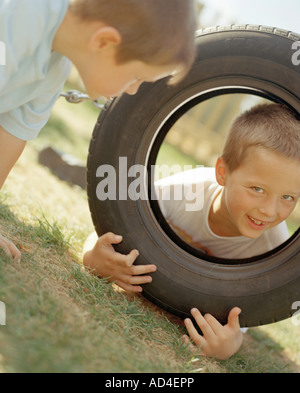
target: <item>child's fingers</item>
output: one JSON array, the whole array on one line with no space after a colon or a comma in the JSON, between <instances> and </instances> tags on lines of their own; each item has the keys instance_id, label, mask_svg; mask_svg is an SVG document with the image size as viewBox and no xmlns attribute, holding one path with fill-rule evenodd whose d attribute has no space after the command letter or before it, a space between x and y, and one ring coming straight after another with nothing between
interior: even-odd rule
<instances>
[{"instance_id":1,"label":"child's fingers","mask_svg":"<svg viewBox=\"0 0 300 393\"><path fill-rule=\"evenodd\" d=\"M128 284L128 283L121 281L120 282L119 280L115 282L118 286L126 291L134 293L141 293L143 290L141 286Z\"/></svg>"},{"instance_id":2,"label":"child's fingers","mask_svg":"<svg viewBox=\"0 0 300 393\"><path fill-rule=\"evenodd\" d=\"M184 335L182 336L183 340L190 350L192 352L197 352L195 351L199 352L199 349L194 345L192 343L190 339L187 335Z\"/></svg>"},{"instance_id":3,"label":"child's fingers","mask_svg":"<svg viewBox=\"0 0 300 393\"><path fill-rule=\"evenodd\" d=\"M208 324L211 328L215 335L218 335L223 329L224 328L222 324L214 317L210 314L206 314L204 317L204 318Z\"/></svg>"},{"instance_id":4,"label":"child's fingers","mask_svg":"<svg viewBox=\"0 0 300 393\"><path fill-rule=\"evenodd\" d=\"M155 272L157 269L155 265L133 265L140 253L136 250L132 250L128 255L124 255L119 253L112 254L112 262L114 266L118 269L120 276L126 276L130 277L139 276Z\"/></svg>"},{"instance_id":5,"label":"child's fingers","mask_svg":"<svg viewBox=\"0 0 300 393\"><path fill-rule=\"evenodd\" d=\"M139 275L147 274L151 273L156 272L157 268L155 265L139 265L137 266L132 266L131 269L132 275L138 276Z\"/></svg>"},{"instance_id":6,"label":"child's fingers","mask_svg":"<svg viewBox=\"0 0 300 393\"><path fill-rule=\"evenodd\" d=\"M147 284L152 282L152 277L145 274L149 273L149 270L152 271L152 267L150 270L147 266L134 266L134 267L123 269L125 268L122 268L118 271L120 272L119 277L121 281L131 285L140 285ZM155 265L154 268L156 269Z\"/></svg>"},{"instance_id":7,"label":"child's fingers","mask_svg":"<svg viewBox=\"0 0 300 393\"><path fill-rule=\"evenodd\" d=\"M11 251L12 253L13 258L15 262L21 262L21 253L17 248L16 246L12 245Z\"/></svg>"},{"instance_id":8,"label":"child's fingers","mask_svg":"<svg viewBox=\"0 0 300 393\"><path fill-rule=\"evenodd\" d=\"M200 328L204 336L205 336L209 339L212 339L215 335L215 334L212 327L210 325L212 318L209 319L209 322L204 318L198 309L193 309L192 308L191 313L195 320L197 324Z\"/></svg>"},{"instance_id":9,"label":"child's fingers","mask_svg":"<svg viewBox=\"0 0 300 393\"><path fill-rule=\"evenodd\" d=\"M7 244L2 240L0 240L0 247L4 252L7 256L12 257L12 254Z\"/></svg>"},{"instance_id":10,"label":"child's fingers","mask_svg":"<svg viewBox=\"0 0 300 393\"><path fill-rule=\"evenodd\" d=\"M15 245L7 239L1 236L0 239L0 248L3 249L4 253L8 256L13 258L16 262L20 262L21 258L21 253Z\"/></svg>"},{"instance_id":11,"label":"child's fingers","mask_svg":"<svg viewBox=\"0 0 300 393\"><path fill-rule=\"evenodd\" d=\"M239 330L240 329L239 316L240 315L242 311L240 308L236 307L230 311L228 318L228 326L235 330Z\"/></svg>"},{"instance_id":12,"label":"child's fingers","mask_svg":"<svg viewBox=\"0 0 300 393\"><path fill-rule=\"evenodd\" d=\"M125 275L120 275L120 280L116 281L116 284L122 288L127 291L138 293L142 292L143 288L139 285L147 284L152 282L152 277L148 276L135 276L129 275L123 274Z\"/></svg>"},{"instance_id":13,"label":"child's fingers","mask_svg":"<svg viewBox=\"0 0 300 393\"><path fill-rule=\"evenodd\" d=\"M113 245L113 244L117 244L121 243L123 239L122 236L116 235L110 232L109 232L99 238L99 241L102 245L107 247Z\"/></svg>"},{"instance_id":14,"label":"child's fingers","mask_svg":"<svg viewBox=\"0 0 300 393\"><path fill-rule=\"evenodd\" d=\"M124 255L116 252L112 249L114 253L114 259L115 263L129 267L131 267L132 266L139 255L139 252L136 250L132 250L128 255ZM102 236L98 241L102 246L109 248L113 245L116 244L114 245L121 243L123 239L123 237L109 232Z\"/></svg>"},{"instance_id":15,"label":"child's fingers","mask_svg":"<svg viewBox=\"0 0 300 393\"><path fill-rule=\"evenodd\" d=\"M137 258L138 258L139 254L140 253L136 250L132 250L128 255L124 256L125 258L125 262L127 267L131 267L134 263Z\"/></svg>"},{"instance_id":16,"label":"child's fingers","mask_svg":"<svg viewBox=\"0 0 300 393\"><path fill-rule=\"evenodd\" d=\"M193 322L188 318L184 320L184 323L192 341L194 342L197 347L203 346L205 342L205 338L200 335L194 326Z\"/></svg>"},{"instance_id":17,"label":"child's fingers","mask_svg":"<svg viewBox=\"0 0 300 393\"><path fill-rule=\"evenodd\" d=\"M128 276L127 280L125 281L132 285L140 285L150 283L152 282L152 277L150 276Z\"/></svg>"},{"instance_id":18,"label":"child's fingers","mask_svg":"<svg viewBox=\"0 0 300 393\"><path fill-rule=\"evenodd\" d=\"M127 269L131 269L135 261L139 255L139 253L137 250L133 250L127 255L122 254L117 252L114 250L107 250L112 263L120 268L126 269L124 271L131 272Z\"/></svg>"}]
</instances>

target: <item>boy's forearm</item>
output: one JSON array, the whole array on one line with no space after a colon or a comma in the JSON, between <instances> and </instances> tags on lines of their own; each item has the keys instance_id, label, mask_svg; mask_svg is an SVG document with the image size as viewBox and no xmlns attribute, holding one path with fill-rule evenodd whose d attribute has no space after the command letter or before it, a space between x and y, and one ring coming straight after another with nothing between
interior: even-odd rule
<instances>
[{"instance_id":1,"label":"boy's forearm","mask_svg":"<svg viewBox=\"0 0 300 393\"><path fill-rule=\"evenodd\" d=\"M19 139L13 136L7 132L0 126L0 189L1 189L6 179L12 168L18 159L25 148L26 142Z\"/></svg>"},{"instance_id":2,"label":"boy's forearm","mask_svg":"<svg viewBox=\"0 0 300 393\"><path fill-rule=\"evenodd\" d=\"M15 137L8 133L0 126L0 191L12 168L25 148L26 142L19 139ZM13 257L17 261L21 261L21 254L17 247L9 240L4 237L0 233L0 248L4 250L7 255Z\"/></svg>"}]
</instances>

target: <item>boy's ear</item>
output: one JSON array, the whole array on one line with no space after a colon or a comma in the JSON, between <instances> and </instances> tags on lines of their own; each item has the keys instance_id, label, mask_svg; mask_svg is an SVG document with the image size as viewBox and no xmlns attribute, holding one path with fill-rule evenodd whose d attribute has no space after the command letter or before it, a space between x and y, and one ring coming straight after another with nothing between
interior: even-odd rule
<instances>
[{"instance_id":1,"label":"boy's ear","mask_svg":"<svg viewBox=\"0 0 300 393\"><path fill-rule=\"evenodd\" d=\"M216 164L215 171L216 175L216 179L219 185L224 186L225 186L226 181L227 169L226 163L222 157L219 157Z\"/></svg>"},{"instance_id":2,"label":"boy's ear","mask_svg":"<svg viewBox=\"0 0 300 393\"><path fill-rule=\"evenodd\" d=\"M106 49L109 47L114 47L120 45L122 41L122 39L121 35L119 31L113 27L109 26L102 26L104 27L99 27L92 35L90 38L89 43L89 49L95 51Z\"/></svg>"}]
</instances>

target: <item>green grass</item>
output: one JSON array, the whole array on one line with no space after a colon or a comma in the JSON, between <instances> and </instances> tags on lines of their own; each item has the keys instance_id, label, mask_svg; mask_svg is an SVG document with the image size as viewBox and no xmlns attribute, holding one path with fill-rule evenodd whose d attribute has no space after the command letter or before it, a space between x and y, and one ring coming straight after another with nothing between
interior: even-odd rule
<instances>
[{"instance_id":1,"label":"green grass","mask_svg":"<svg viewBox=\"0 0 300 393\"><path fill-rule=\"evenodd\" d=\"M56 222L51 223L44 217L39 217L34 225L27 225L19 221L7 206L1 204L1 229L19 228L14 240L22 246L23 256L21 264L14 263L1 253L0 260L0 298L5 302L7 310L7 327L0 327L1 368L2 372L119 372L145 372L149 369L153 372L168 371L171 364L165 358L167 352L176 359L172 367L175 372L190 371L186 349L180 339L178 328L172 324L163 316L159 316L143 306L139 297L128 297L104 281L87 274L81 267L79 256L69 238L64 235L65 228L60 228ZM141 357L141 353L148 355Z\"/></svg>"},{"instance_id":2,"label":"green grass","mask_svg":"<svg viewBox=\"0 0 300 393\"><path fill-rule=\"evenodd\" d=\"M299 327L293 326L290 320L273 325L252 329L245 336L245 342L240 352L227 361L223 362L201 358L190 353L181 338L185 330L180 320L153 305L141 296L129 294L84 271L81 262L81 252L84 240L93 229L85 192L60 181L47 169L38 164L38 149L49 144L66 151L71 152L84 161L86 157L89 140L97 114L89 105L73 106L64 102L59 102L48 125L39 139L29 144L21 158L9 177L0 195L0 233L8 237L18 245L22 252L22 263L14 263L0 251L0 300L6 304L7 316L7 326L0 326L0 373L62 373L95 372L106 373L113 372L130 373L141 372L203 373L300 372ZM168 147L168 157L172 148ZM189 164L182 158L184 164Z\"/></svg>"}]
</instances>

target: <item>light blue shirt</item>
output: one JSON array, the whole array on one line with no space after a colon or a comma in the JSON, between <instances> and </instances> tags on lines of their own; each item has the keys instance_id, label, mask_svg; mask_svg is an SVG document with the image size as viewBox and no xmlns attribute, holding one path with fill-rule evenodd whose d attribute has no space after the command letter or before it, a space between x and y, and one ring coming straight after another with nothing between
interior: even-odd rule
<instances>
[{"instance_id":1,"label":"light blue shirt","mask_svg":"<svg viewBox=\"0 0 300 393\"><path fill-rule=\"evenodd\" d=\"M52 109L64 84L70 73L71 63L67 58L52 50L53 39L66 14L69 4L69 0L0 0L0 40L5 46L6 65L0 65L0 124L6 131L22 140L30 140L35 139L48 120Z\"/></svg>"}]
</instances>

